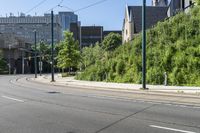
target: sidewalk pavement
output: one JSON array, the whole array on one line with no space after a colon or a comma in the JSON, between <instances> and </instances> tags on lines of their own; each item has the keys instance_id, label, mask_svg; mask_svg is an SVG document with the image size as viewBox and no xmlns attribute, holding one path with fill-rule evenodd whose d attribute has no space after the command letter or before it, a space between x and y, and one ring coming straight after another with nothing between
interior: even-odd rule
<instances>
[{"instance_id":1,"label":"sidewalk pavement","mask_svg":"<svg viewBox=\"0 0 200 133\"><path fill-rule=\"evenodd\" d=\"M34 79L35 81L43 83L56 85L63 86L69 86L80 87L85 88L83 87L96 88L113 89L123 91L139 91L142 85L141 84L137 84L119 83L113 83L101 82L89 81L85 81L75 80L74 77L65 77L63 78L58 74L55 75L55 81L57 82L50 82L51 80L51 75L46 75L40 76L36 79ZM173 86L155 85L147 85L147 88L149 88L148 92L157 92L182 93L193 94L200 95L200 87L195 87L177 86Z\"/></svg>"}]
</instances>

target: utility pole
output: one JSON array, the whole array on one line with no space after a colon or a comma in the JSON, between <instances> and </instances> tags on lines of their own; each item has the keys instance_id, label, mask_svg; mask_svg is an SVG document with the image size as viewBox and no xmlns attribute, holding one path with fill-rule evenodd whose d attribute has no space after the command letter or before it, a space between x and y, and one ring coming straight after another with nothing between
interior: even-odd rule
<instances>
[{"instance_id":1,"label":"utility pole","mask_svg":"<svg viewBox=\"0 0 200 133\"><path fill-rule=\"evenodd\" d=\"M51 52L51 72L52 78L51 82L55 82L54 77L54 18L53 9L51 12L51 25L52 39Z\"/></svg>"},{"instance_id":2,"label":"utility pole","mask_svg":"<svg viewBox=\"0 0 200 133\"><path fill-rule=\"evenodd\" d=\"M43 42L40 42L40 60L39 64L40 76L42 76L42 63L41 50L41 43Z\"/></svg>"},{"instance_id":3,"label":"utility pole","mask_svg":"<svg viewBox=\"0 0 200 133\"><path fill-rule=\"evenodd\" d=\"M34 62L35 66L35 78L37 78L37 53L36 42L37 44L36 39L36 30L34 30L34 34L35 42L35 53L34 51L35 57L33 58L35 58Z\"/></svg>"},{"instance_id":4,"label":"utility pole","mask_svg":"<svg viewBox=\"0 0 200 133\"><path fill-rule=\"evenodd\" d=\"M143 0L142 15L142 89L147 90L146 85L146 0Z\"/></svg>"}]
</instances>

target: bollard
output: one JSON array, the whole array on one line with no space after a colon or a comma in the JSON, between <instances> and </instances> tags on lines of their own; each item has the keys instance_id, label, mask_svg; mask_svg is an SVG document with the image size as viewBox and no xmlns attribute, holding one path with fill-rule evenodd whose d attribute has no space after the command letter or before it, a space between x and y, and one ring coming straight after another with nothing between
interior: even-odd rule
<instances>
[{"instance_id":1,"label":"bollard","mask_svg":"<svg viewBox=\"0 0 200 133\"><path fill-rule=\"evenodd\" d=\"M167 86L167 78L168 80L167 72L164 72L164 86Z\"/></svg>"}]
</instances>

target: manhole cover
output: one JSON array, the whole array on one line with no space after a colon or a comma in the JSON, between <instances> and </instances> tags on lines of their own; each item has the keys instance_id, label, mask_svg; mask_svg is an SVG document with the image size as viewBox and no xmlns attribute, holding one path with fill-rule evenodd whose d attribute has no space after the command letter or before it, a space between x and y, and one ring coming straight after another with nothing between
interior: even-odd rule
<instances>
[{"instance_id":1,"label":"manhole cover","mask_svg":"<svg viewBox=\"0 0 200 133\"><path fill-rule=\"evenodd\" d=\"M59 94L61 92L51 91L46 93L53 94Z\"/></svg>"}]
</instances>

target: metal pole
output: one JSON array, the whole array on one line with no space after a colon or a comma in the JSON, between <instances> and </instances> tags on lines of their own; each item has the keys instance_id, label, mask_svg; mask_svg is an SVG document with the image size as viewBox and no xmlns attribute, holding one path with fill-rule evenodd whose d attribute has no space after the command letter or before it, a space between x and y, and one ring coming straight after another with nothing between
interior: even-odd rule
<instances>
[{"instance_id":1,"label":"metal pole","mask_svg":"<svg viewBox=\"0 0 200 133\"><path fill-rule=\"evenodd\" d=\"M37 78L37 53L36 42L37 44L36 39L36 30L34 30L35 40L35 53L34 51L35 55L35 62L34 60L35 68L35 78Z\"/></svg>"},{"instance_id":2,"label":"metal pole","mask_svg":"<svg viewBox=\"0 0 200 133\"><path fill-rule=\"evenodd\" d=\"M22 50L21 53L21 62L22 60L21 64L22 68L21 66L22 70L21 68L22 71L22 74L24 74L24 54ZM20 49L19 48L19 50L20 50Z\"/></svg>"},{"instance_id":3,"label":"metal pole","mask_svg":"<svg viewBox=\"0 0 200 133\"><path fill-rule=\"evenodd\" d=\"M144 90L148 89L146 87L146 0L143 0L142 15L142 35L143 33L142 42L142 89L146 89Z\"/></svg>"},{"instance_id":4,"label":"metal pole","mask_svg":"<svg viewBox=\"0 0 200 133\"><path fill-rule=\"evenodd\" d=\"M40 69L39 67L40 72L40 76L42 76L42 64L41 51L41 41L40 44L40 66L39 64Z\"/></svg>"},{"instance_id":5,"label":"metal pole","mask_svg":"<svg viewBox=\"0 0 200 133\"><path fill-rule=\"evenodd\" d=\"M24 57L22 55L22 74L24 74Z\"/></svg>"},{"instance_id":6,"label":"metal pole","mask_svg":"<svg viewBox=\"0 0 200 133\"><path fill-rule=\"evenodd\" d=\"M53 23L54 19L53 9L51 12L51 25L52 39L51 53L51 72L52 78L51 82L52 82L56 81L54 79L54 21Z\"/></svg>"},{"instance_id":7,"label":"metal pole","mask_svg":"<svg viewBox=\"0 0 200 133\"><path fill-rule=\"evenodd\" d=\"M82 29L80 24L80 49L82 52Z\"/></svg>"},{"instance_id":8,"label":"metal pole","mask_svg":"<svg viewBox=\"0 0 200 133\"><path fill-rule=\"evenodd\" d=\"M11 73L11 55L10 51L11 49L11 45L9 45L9 76Z\"/></svg>"}]
</instances>

